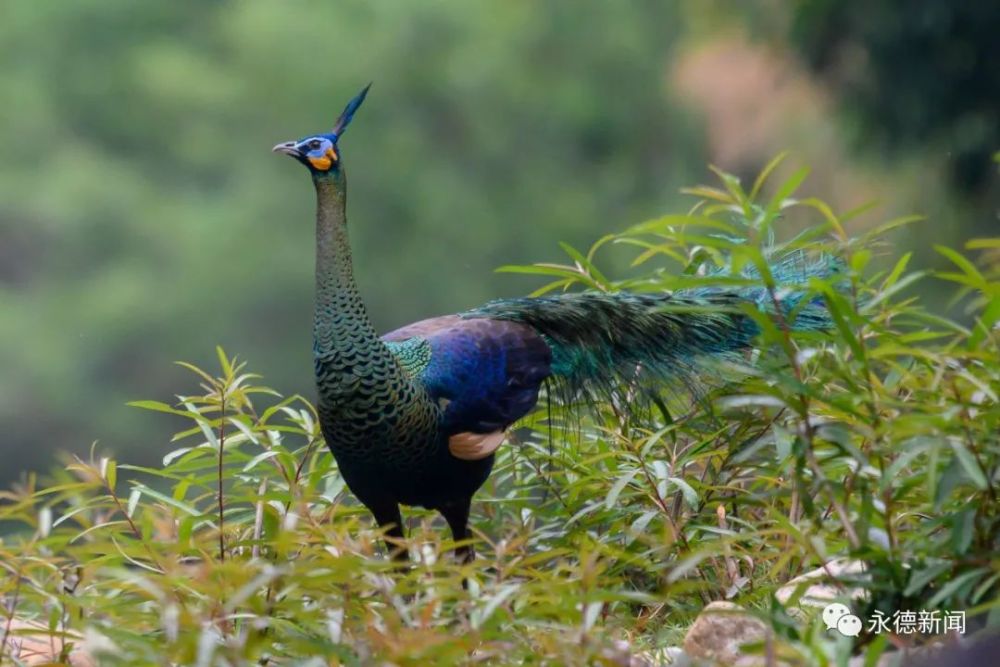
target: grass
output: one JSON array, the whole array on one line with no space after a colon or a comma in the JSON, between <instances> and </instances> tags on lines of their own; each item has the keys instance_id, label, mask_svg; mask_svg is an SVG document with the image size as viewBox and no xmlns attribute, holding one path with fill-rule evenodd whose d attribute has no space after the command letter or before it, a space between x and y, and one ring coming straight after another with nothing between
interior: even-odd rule
<instances>
[{"instance_id":1,"label":"grass","mask_svg":"<svg viewBox=\"0 0 1000 667\"><path fill-rule=\"evenodd\" d=\"M767 258L791 252L840 258L846 269L828 282L814 278L802 287L827 306L835 326L823 333L795 333L779 309L750 313L761 327L758 350L741 364L709 374L694 400L671 394L661 409L642 419L610 404L590 414L556 403L528 418L500 452L494 473L473 504L478 560L463 566L450 559L447 528L429 513L409 511L411 569L396 572L381 552L379 533L343 485L306 398L279 396L221 350L216 371L194 368L192 386L174 402L138 401L135 406L176 415L179 431L172 444L149 442L165 451L162 467L142 468L98 456L70 461L42 484L32 475L0 495L2 638L27 631L12 620L28 621L62 661L81 640L106 665L603 664L677 643L707 601L727 599L744 605L768 625L771 664L827 665L941 639L928 633L864 634L854 639L833 636L812 609L773 596L788 579L841 558L864 562L864 569L835 582L845 595L857 588L865 593L851 604L862 618L905 610L966 611L968 634L1000 625L1000 327L1000 239L971 240L963 251L937 248L955 267L934 276L912 271L881 238L912 219L892 221L859 238L849 238L841 218L820 201L791 199L806 173L798 171L766 200L760 197L774 162L747 194L735 178L719 172L721 186L691 189L701 201L690 213L649 221L603 239L585 254L566 246L567 264L509 268L554 280L542 289L662 290L746 280L748 266L776 305L785 297L767 270ZM616 281L597 269L598 250L608 244L634 245L642 277ZM924 310L918 288L934 279L954 283L953 320ZM774 232L792 215L811 217L803 235L777 244ZM14 660L6 646L0 664Z\"/></svg>"}]
</instances>

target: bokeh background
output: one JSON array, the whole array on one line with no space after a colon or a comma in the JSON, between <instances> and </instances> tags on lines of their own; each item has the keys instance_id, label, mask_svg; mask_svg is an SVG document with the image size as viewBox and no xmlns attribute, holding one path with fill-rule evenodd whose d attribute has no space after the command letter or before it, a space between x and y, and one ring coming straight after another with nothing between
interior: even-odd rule
<instances>
[{"instance_id":1,"label":"bokeh background","mask_svg":"<svg viewBox=\"0 0 1000 667\"><path fill-rule=\"evenodd\" d=\"M0 10L0 372L0 484L55 463L58 451L86 453L92 442L136 463L158 460L176 423L124 405L129 399L165 398L193 387L174 359L212 365L217 343L240 356L280 391L311 396L312 190L304 170L268 151L274 143L328 128L351 95L372 79L372 94L341 145L350 174L350 212L358 278L376 324L383 329L531 289L535 281L492 272L497 265L558 259L557 240L584 247L606 233L666 212L683 212L690 204L678 188L710 179L709 162L749 180L777 152L790 149L793 163L814 168L806 190L844 211L875 200L881 206L851 224L862 226L914 211L929 219L896 239L924 265L933 263L932 242L956 244L997 230L998 179L993 154L1000 146L1000 3L931 0L655 1L493 2L381 0L270 2L83 0L56 3L8 0Z\"/></svg>"}]
</instances>

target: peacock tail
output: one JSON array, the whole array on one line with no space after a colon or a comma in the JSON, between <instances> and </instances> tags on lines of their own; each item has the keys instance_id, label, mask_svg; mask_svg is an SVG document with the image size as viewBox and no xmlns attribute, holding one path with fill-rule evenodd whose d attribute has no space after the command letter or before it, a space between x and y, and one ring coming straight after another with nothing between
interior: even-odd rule
<instances>
[{"instance_id":1,"label":"peacock tail","mask_svg":"<svg viewBox=\"0 0 1000 667\"><path fill-rule=\"evenodd\" d=\"M607 293L589 292L530 298L498 299L461 315L524 323L541 334L552 352L551 372L563 397L581 397L591 402L611 399L624 388L656 394L682 385L695 391L702 378L722 361L737 362L761 331L748 309L774 314L776 300L790 329L798 331L826 330L831 324L828 310L806 285L811 278L829 278L843 271L842 263L827 255L810 260L799 251L774 260L768 267L776 285L773 294L762 284L759 270L750 264L739 276L752 285L727 288L715 286L691 288L668 293Z\"/></svg>"}]
</instances>

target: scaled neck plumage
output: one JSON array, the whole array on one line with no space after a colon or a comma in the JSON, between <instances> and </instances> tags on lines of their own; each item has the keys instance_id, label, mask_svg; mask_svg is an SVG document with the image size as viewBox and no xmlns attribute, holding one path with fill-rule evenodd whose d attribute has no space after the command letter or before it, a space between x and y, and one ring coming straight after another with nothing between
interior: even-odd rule
<instances>
[{"instance_id":1,"label":"scaled neck plumage","mask_svg":"<svg viewBox=\"0 0 1000 667\"><path fill-rule=\"evenodd\" d=\"M314 351L317 358L334 356L364 347L384 348L369 318L354 279L351 252L348 236L346 213L346 175L342 169L336 168L329 172L315 173L313 177L317 198L316 243L316 295L314 321Z\"/></svg>"},{"instance_id":2,"label":"scaled neck plumage","mask_svg":"<svg viewBox=\"0 0 1000 667\"><path fill-rule=\"evenodd\" d=\"M379 338L369 318L354 279L346 218L346 179L342 170L313 175L317 196L316 257L316 295L314 329L314 358L318 397L317 406L328 443L341 462L357 457L368 460L372 446L388 442L386 433L390 433L392 441L420 433L419 428L432 432L439 416L437 404L430 401L422 387L413 382L387 344ZM382 440L372 438L374 432L381 433Z\"/></svg>"}]
</instances>

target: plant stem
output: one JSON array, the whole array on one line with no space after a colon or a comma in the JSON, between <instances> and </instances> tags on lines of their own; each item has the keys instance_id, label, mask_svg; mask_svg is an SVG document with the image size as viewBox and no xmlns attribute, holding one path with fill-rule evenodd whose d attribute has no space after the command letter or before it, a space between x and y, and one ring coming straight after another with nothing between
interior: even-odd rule
<instances>
[{"instance_id":1,"label":"plant stem","mask_svg":"<svg viewBox=\"0 0 1000 667\"><path fill-rule=\"evenodd\" d=\"M15 575L16 579L14 592L9 611L6 621L3 634L0 638L0 661L2 661L10 634L20 594L22 581L21 573L22 572L20 562ZM12 647L12 655L13 653L13 645Z\"/></svg>"},{"instance_id":2,"label":"plant stem","mask_svg":"<svg viewBox=\"0 0 1000 667\"><path fill-rule=\"evenodd\" d=\"M218 492L219 541L219 554L220 562L225 562L224 525L224 504L223 473L225 434L226 404L225 388L223 385L220 389L221 416L220 420L218 440L219 447L217 472Z\"/></svg>"},{"instance_id":3,"label":"plant stem","mask_svg":"<svg viewBox=\"0 0 1000 667\"><path fill-rule=\"evenodd\" d=\"M260 553L260 541L262 533L262 529L264 510L264 502L263 497L267 489L267 478L263 478L260 483L258 493L261 498L256 505L253 537L252 558L257 559Z\"/></svg>"}]
</instances>

